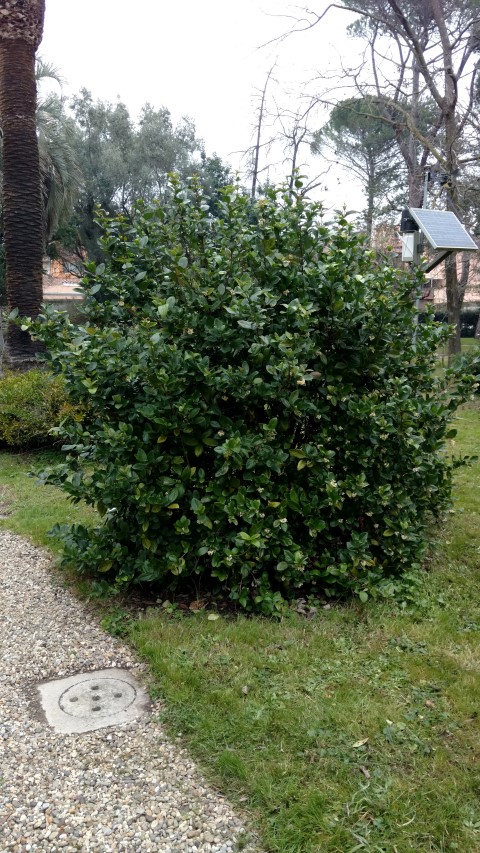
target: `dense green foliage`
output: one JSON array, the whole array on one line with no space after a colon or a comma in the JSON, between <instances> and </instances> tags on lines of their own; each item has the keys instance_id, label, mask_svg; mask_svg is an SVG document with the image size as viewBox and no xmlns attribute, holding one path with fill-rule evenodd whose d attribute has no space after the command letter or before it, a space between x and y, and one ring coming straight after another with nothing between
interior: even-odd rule
<instances>
[{"instance_id":1,"label":"dense green foliage","mask_svg":"<svg viewBox=\"0 0 480 853\"><path fill-rule=\"evenodd\" d=\"M102 513L104 523L92 530L79 525L64 531L66 560L82 572L95 572L101 585L141 583L212 588L244 606L272 613L285 599L310 593L394 594L396 580L421 560L429 514L441 512L449 502L452 464L441 455L451 415L472 384L472 377L464 379L461 389L447 394L446 380L434 377L437 346L444 333L430 318L415 330L411 278L376 258L342 215L331 227L323 223L321 207L294 195L273 190L254 206L236 189L225 190L217 218L211 218L200 190L175 183L163 205L139 207L133 221L120 217L104 223L106 264L91 266L85 283L87 322L80 327L48 308L34 328L47 345L52 369L63 375L72 401L90 406L89 427L78 424L65 429L67 463L44 476L48 482L62 485L75 500L83 499Z\"/></svg>"},{"instance_id":2,"label":"dense green foliage","mask_svg":"<svg viewBox=\"0 0 480 853\"><path fill-rule=\"evenodd\" d=\"M46 371L36 369L23 373L8 372L0 378L0 445L16 449L49 445L58 440L51 430L59 426L62 421L67 418L80 419L80 409L70 404L65 389L63 380L59 377L54 377Z\"/></svg>"}]
</instances>

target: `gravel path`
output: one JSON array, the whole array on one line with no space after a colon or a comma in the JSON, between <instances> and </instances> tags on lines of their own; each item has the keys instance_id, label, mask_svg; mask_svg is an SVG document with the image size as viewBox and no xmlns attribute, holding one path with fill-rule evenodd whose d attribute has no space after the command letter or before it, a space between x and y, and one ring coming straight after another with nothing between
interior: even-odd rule
<instances>
[{"instance_id":1,"label":"gravel path","mask_svg":"<svg viewBox=\"0 0 480 853\"><path fill-rule=\"evenodd\" d=\"M55 734L38 714L37 682L109 667L129 668L141 682L145 671L130 649L102 631L88 609L55 582L48 570L49 556L12 533L0 531L0 851L9 851L137 851L169 853L234 853L237 839L244 837L242 824L219 793L209 789L184 750L166 737L158 721L159 707L154 705L150 714L135 723L79 735ZM252 842L242 849L254 853Z\"/></svg>"}]
</instances>

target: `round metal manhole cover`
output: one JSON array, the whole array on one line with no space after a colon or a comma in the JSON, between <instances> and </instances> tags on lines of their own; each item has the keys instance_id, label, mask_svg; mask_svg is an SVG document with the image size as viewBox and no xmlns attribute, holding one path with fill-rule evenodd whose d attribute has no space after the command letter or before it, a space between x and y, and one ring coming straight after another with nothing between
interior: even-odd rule
<instances>
[{"instance_id":1,"label":"round metal manhole cover","mask_svg":"<svg viewBox=\"0 0 480 853\"><path fill-rule=\"evenodd\" d=\"M81 718L97 718L114 715L123 712L135 701L137 693L134 687L128 682L115 678L97 678L85 679L69 687L59 696L58 703L62 711L70 716Z\"/></svg>"}]
</instances>

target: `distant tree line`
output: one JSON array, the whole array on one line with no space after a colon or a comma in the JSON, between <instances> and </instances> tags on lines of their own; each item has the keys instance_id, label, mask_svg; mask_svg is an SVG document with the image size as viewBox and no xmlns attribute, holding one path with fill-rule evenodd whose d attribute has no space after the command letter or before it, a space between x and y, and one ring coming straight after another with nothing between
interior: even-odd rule
<instances>
[{"instance_id":1,"label":"distant tree line","mask_svg":"<svg viewBox=\"0 0 480 853\"><path fill-rule=\"evenodd\" d=\"M81 253L85 250L89 258L100 261L102 257L95 211L98 205L111 215L123 212L127 216L131 214L135 202L141 199L146 202L163 198L167 185L169 173L177 173L183 180L197 174L214 213L219 189L232 181L229 168L217 155L207 156L203 143L197 136L194 122L184 117L175 126L168 108L155 109L148 103L144 105L137 121L133 120L125 104L120 101L114 104L94 100L90 92L84 89L71 101L73 133L72 140L75 159L80 175L73 207L68 216L63 216L57 235L60 244Z\"/></svg>"}]
</instances>

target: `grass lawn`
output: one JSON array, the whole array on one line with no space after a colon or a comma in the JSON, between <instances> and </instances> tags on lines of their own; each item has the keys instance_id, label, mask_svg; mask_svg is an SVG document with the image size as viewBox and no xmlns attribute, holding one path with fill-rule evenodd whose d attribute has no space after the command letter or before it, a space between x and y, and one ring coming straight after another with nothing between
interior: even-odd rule
<instances>
[{"instance_id":1,"label":"grass lawn","mask_svg":"<svg viewBox=\"0 0 480 853\"><path fill-rule=\"evenodd\" d=\"M165 699L163 717L173 735L179 735L211 781L248 814L261 835L265 850L288 853L451 851L480 852L480 464L457 472L454 513L435 531L436 543L419 586L417 604L406 606L372 602L320 608L308 617L293 613L280 621L246 617L209 619L203 610L186 614L166 608L149 611L131 624L130 637L151 667L153 690ZM70 519L80 511L67 505L63 495L50 487L41 491L24 474L31 460L0 454L0 482L4 484L13 513L1 524L45 543L46 529L55 521ZM454 452L477 453L480 435L480 404L479 400L461 409ZM109 623L118 630L122 618L116 610Z\"/></svg>"},{"instance_id":2,"label":"grass lawn","mask_svg":"<svg viewBox=\"0 0 480 853\"><path fill-rule=\"evenodd\" d=\"M0 521L0 529L7 528L21 535L27 536L35 544L48 546L51 550L57 550L58 545L47 533L55 523L72 523L76 521L86 523L95 517L94 512L86 507L72 506L61 491L53 487L44 487L33 477L29 476L30 472L39 471L60 460L60 455L52 452L23 453L15 454L0 451L0 517L8 511L8 516Z\"/></svg>"}]
</instances>

